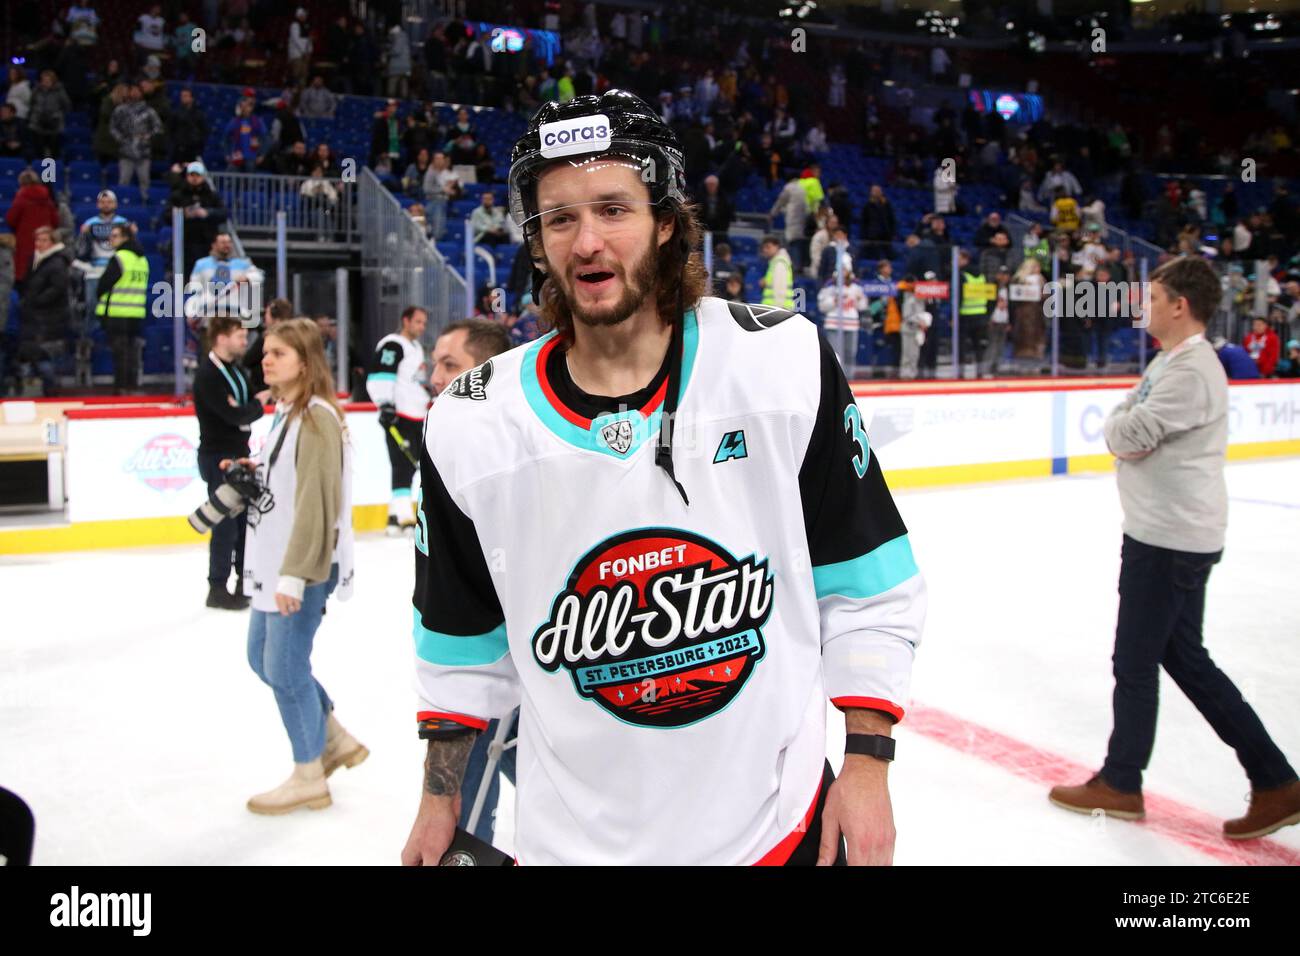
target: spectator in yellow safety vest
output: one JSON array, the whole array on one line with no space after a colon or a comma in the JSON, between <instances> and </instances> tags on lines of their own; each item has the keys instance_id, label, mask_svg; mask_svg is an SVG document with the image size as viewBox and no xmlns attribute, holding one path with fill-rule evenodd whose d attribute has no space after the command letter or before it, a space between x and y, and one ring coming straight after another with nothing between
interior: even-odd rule
<instances>
[{"instance_id":1,"label":"spectator in yellow safety vest","mask_svg":"<svg viewBox=\"0 0 1300 956\"><path fill-rule=\"evenodd\" d=\"M139 385L141 327L145 316L149 283L149 264L128 225L114 225L109 234L114 253L99 281L97 288L98 300L96 312L108 335L114 366L114 395L125 394Z\"/></svg>"},{"instance_id":2,"label":"spectator in yellow safety vest","mask_svg":"<svg viewBox=\"0 0 1300 956\"><path fill-rule=\"evenodd\" d=\"M794 311L794 273L790 255L775 235L768 235L761 241L760 254L768 263L766 273L760 281L762 292L761 300L762 304Z\"/></svg>"},{"instance_id":3,"label":"spectator in yellow safety vest","mask_svg":"<svg viewBox=\"0 0 1300 956\"><path fill-rule=\"evenodd\" d=\"M962 248L958 255L958 260L961 289L959 317L960 362L963 366L962 377L973 378L976 373L976 364L986 349L988 334L988 284L977 268L972 266L970 253Z\"/></svg>"}]
</instances>

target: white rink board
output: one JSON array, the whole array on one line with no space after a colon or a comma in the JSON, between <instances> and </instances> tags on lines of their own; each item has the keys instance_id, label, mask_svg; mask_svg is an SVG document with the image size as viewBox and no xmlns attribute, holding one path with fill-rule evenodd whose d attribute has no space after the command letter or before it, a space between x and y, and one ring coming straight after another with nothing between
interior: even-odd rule
<instances>
[{"instance_id":1,"label":"white rink board","mask_svg":"<svg viewBox=\"0 0 1300 956\"><path fill-rule=\"evenodd\" d=\"M893 469L1024 460L1049 457L1052 422L1052 392L1005 392L967 394L860 396L858 402L873 451L878 454L885 472Z\"/></svg>"},{"instance_id":2,"label":"white rink board","mask_svg":"<svg viewBox=\"0 0 1300 956\"><path fill-rule=\"evenodd\" d=\"M1022 391L1006 390L959 393L866 395L858 397L869 439L885 470L1019 462L1107 454L1101 427L1106 415L1128 392L1123 388ZM196 468L198 421L191 415L147 418L71 418L68 422L67 487L69 521L78 522L189 515L206 494ZM1300 383L1233 384L1230 389L1229 441L1231 445L1300 440ZM354 505L383 504L389 500L390 478L387 450L373 411L353 411L346 414L354 450ZM253 424L252 447L258 450L271 423L268 415Z\"/></svg>"},{"instance_id":3,"label":"white rink board","mask_svg":"<svg viewBox=\"0 0 1300 956\"><path fill-rule=\"evenodd\" d=\"M198 422L192 414L187 416L69 419L67 423L67 459L66 482L69 521L76 522L181 516L190 514L206 497L206 487L197 470ZM346 412L354 463L353 505L387 504L391 483L387 451L382 430L377 425L377 413L372 411ZM271 416L265 415L253 424L250 444L254 453L260 449L270 428Z\"/></svg>"},{"instance_id":4,"label":"white rink board","mask_svg":"<svg viewBox=\"0 0 1300 956\"><path fill-rule=\"evenodd\" d=\"M1229 445L1295 440L1300 438L1300 383L1269 382L1258 384L1240 384L1229 386ZM1065 391L1065 456L1107 454L1102 428L1106 415L1127 396L1127 389Z\"/></svg>"}]
</instances>

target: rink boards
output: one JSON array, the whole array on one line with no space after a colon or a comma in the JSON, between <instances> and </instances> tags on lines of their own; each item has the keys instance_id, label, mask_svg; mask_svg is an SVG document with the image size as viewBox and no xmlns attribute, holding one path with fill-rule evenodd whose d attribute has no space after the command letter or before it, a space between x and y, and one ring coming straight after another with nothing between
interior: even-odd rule
<instances>
[{"instance_id":1,"label":"rink boards","mask_svg":"<svg viewBox=\"0 0 1300 956\"><path fill-rule=\"evenodd\" d=\"M854 387L872 448L895 489L1108 471L1114 466L1101 433L1105 418L1136 380L1116 378L1064 382L1036 380L987 382L862 384ZM72 410L67 413L66 521L60 524L0 529L0 554L51 552L201 542L185 520L207 495L197 470L198 426L191 409L138 407ZM1233 383L1230 390L1229 459L1300 454L1300 383L1266 382ZM357 531L376 530L384 526L391 489L387 448L372 405L348 405L347 420L354 451L353 522ZM269 415L253 425L252 448L258 450L270 425Z\"/></svg>"},{"instance_id":2,"label":"rink boards","mask_svg":"<svg viewBox=\"0 0 1300 956\"><path fill-rule=\"evenodd\" d=\"M1122 401L1137 379L989 382L873 386L854 386L872 447L894 489L1110 471L1115 463L1105 444L1102 425L1110 411ZM1233 383L1230 388L1228 460L1300 454L1300 383L1262 382Z\"/></svg>"}]
</instances>

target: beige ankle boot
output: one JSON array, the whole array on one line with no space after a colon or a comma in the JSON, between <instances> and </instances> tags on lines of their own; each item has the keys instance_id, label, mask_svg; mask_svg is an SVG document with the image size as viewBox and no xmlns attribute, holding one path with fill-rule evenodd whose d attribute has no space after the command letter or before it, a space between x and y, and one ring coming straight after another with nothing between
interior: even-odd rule
<instances>
[{"instance_id":1,"label":"beige ankle boot","mask_svg":"<svg viewBox=\"0 0 1300 956\"><path fill-rule=\"evenodd\" d=\"M250 798L246 806L251 812L262 814L283 814L305 807L312 809L322 809L331 805L331 799L320 758L307 763L295 763L293 772L286 781L274 789Z\"/></svg>"},{"instance_id":2,"label":"beige ankle boot","mask_svg":"<svg viewBox=\"0 0 1300 956\"><path fill-rule=\"evenodd\" d=\"M329 777L340 766L351 768L361 764L369 755L369 750L352 736L337 720L331 711L327 718L326 743L321 759L325 777Z\"/></svg>"}]
</instances>

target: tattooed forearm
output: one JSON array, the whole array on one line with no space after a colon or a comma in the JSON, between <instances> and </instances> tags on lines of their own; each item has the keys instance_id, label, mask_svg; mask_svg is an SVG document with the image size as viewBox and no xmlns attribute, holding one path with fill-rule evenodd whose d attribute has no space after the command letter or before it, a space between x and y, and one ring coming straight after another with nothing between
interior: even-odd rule
<instances>
[{"instance_id":1,"label":"tattooed forearm","mask_svg":"<svg viewBox=\"0 0 1300 956\"><path fill-rule=\"evenodd\" d=\"M460 792L469 755L478 732L469 730L452 738L429 739L425 764L425 793L437 796L454 796Z\"/></svg>"}]
</instances>

